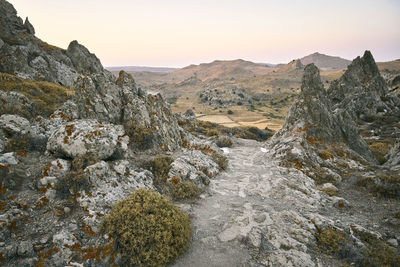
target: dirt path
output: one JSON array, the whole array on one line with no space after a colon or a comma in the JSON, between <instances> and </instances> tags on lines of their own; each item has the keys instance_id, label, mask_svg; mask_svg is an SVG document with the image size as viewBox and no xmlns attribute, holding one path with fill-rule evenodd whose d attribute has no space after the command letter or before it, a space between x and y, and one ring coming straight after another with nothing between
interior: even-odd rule
<instances>
[{"instance_id":1,"label":"dirt path","mask_svg":"<svg viewBox=\"0 0 400 267\"><path fill-rule=\"evenodd\" d=\"M253 209L251 199L247 197L248 193L246 189L252 179L259 174L267 171L265 166L255 163L259 158L261 147L259 143L250 141L245 141L245 146L241 145L231 149L227 149L227 156L229 160L229 166L226 172L223 173L212 180L208 190L196 204L188 205L183 205L182 208L190 213L192 217L193 231L193 240L189 251L172 266L176 266L256 266L251 264L251 257L249 252L244 243L247 229L250 232L252 225L253 217L262 212ZM242 226L247 223L247 227L240 227L236 226L236 220L238 216L243 217Z\"/></svg>"}]
</instances>

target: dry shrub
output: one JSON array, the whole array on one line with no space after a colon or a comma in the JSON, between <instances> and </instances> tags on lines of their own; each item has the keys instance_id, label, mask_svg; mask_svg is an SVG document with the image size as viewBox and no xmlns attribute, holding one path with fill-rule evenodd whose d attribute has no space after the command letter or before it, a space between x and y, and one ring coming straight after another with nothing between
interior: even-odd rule
<instances>
[{"instance_id":1,"label":"dry shrub","mask_svg":"<svg viewBox=\"0 0 400 267\"><path fill-rule=\"evenodd\" d=\"M376 158L380 164L384 164L387 160L385 157L385 155L389 152L390 148L388 144L379 142L375 142L371 144L370 143L369 148Z\"/></svg>"},{"instance_id":2,"label":"dry shrub","mask_svg":"<svg viewBox=\"0 0 400 267\"><path fill-rule=\"evenodd\" d=\"M348 241L344 236L343 234L339 232L335 229L329 226L324 230L321 231L316 234L315 235L317 239L318 245L320 249L329 254L337 254L341 251L344 244L348 242Z\"/></svg>"},{"instance_id":3,"label":"dry shrub","mask_svg":"<svg viewBox=\"0 0 400 267\"><path fill-rule=\"evenodd\" d=\"M129 198L119 201L105 218L103 225L103 230L112 236L116 241L119 249L127 266L164 266L173 261L188 248L191 235L191 227L189 217L164 197L157 193L150 190L140 189L133 193Z\"/></svg>"},{"instance_id":4,"label":"dry shrub","mask_svg":"<svg viewBox=\"0 0 400 267\"><path fill-rule=\"evenodd\" d=\"M33 118L38 115L49 116L60 106L67 100L72 98L74 94L74 89L69 89L60 85L44 81L39 81L25 80L10 74L0 73L1 86L1 90L7 92L14 91L24 95L34 103L33 114L28 114L23 110L19 113L18 109L7 108L13 112L10 114L17 114L29 118Z\"/></svg>"}]
</instances>

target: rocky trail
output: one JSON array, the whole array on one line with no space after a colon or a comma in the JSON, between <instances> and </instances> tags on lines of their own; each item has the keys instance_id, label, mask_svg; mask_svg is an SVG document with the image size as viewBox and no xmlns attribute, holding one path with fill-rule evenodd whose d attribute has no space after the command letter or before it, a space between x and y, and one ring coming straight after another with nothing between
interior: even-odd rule
<instances>
[{"instance_id":1,"label":"rocky trail","mask_svg":"<svg viewBox=\"0 0 400 267\"><path fill-rule=\"evenodd\" d=\"M207 192L194 204L180 204L181 208L191 215L193 227L193 239L189 249L173 266L267 266L267 262L263 265L262 255L258 253L258 247L266 245L261 233L276 223L280 216L270 216L281 211L290 213L293 209L299 207L291 202L282 201L281 195L287 188L276 189L283 186L282 182L289 180L284 177L286 170L276 165L272 159L268 160L267 151L259 142L248 140L241 140L232 148L225 148L224 151L229 161L228 169L213 179ZM302 263L307 263L307 255ZM281 242L285 238L283 233Z\"/></svg>"}]
</instances>

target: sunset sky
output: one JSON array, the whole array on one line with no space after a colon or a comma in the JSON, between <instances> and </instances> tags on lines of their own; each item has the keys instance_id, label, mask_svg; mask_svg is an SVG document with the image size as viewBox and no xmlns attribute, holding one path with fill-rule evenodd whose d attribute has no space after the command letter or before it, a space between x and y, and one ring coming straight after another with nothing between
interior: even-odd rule
<instances>
[{"instance_id":1,"label":"sunset sky","mask_svg":"<svg viewBox=\"0 0 400 267\"><path fill-rule=\"evenodd\" d=\"M218 59L228 60L241 58L255 62L282 63L316 52L352 59L361 54L367 49L371 51L377 61L386 61L400 58L400 0L280 0L128 0L9 0L23 19L27 16L35 28L37 36L48 43L66 48L71 40L77 40L98 56L105 66L157 66L182 67L187 65L208 62Z\"/></svg>"}]
</instances>

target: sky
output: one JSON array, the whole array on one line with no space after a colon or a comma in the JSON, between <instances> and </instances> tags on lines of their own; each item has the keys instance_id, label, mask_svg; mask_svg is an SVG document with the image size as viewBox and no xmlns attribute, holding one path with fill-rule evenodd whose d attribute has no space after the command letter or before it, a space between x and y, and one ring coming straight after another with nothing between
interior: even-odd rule
<instances>
[{"instance_id":1,"label":"sky","mask_svg":"<svg viewBox=\"0 0 400 267\"><path fill-rule=\"evenodd\" d=\"M66 49L71 40L75 40L84 45L101 60L104 66L147 66L180 67L219 60L243 59L255 62L272 63L286 63L293 59L299 58L315 52L351 59L363 54L364 50L370 50L377 61L388 61L400 58L400 0L214 0L33 0L9 0L17 10L18 15L24 19L27 15L35 28L37 37L49 43Z\"/></svg>"}]
</instances>

